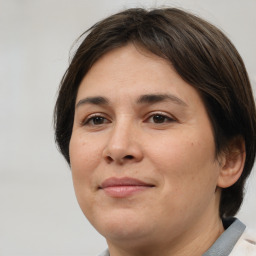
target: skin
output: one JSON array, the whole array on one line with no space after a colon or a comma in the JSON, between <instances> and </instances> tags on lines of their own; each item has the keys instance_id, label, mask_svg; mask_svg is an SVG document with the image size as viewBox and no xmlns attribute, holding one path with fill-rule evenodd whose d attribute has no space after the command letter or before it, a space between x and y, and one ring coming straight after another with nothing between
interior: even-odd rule
<instances>
[{"instance_id":1,"label":"skin","mask_svg":"<svg viewBox=\"0 0 256 256\"><path fill-rule=\"evenodd\" d=\"M81 82L77 96L74 123L70 144L70 158L74 187L79 204L84 214L96 229L106 238L111 256L142 255L202 255L224 230L218 213L221 190L218 185L226 186L225 179L232 184L239 176L239 173L232 180L222 173L227 169L227 161L225 155L216 160L213 132L205 107L197 91L190 85L183 81L168 62L150 53L131 44L111 51L99 59L92 67ZM104 181L112 177L129 177L141 180L151 186L126 196L114 197L99 188ZM163 100L142 100L142 95L167 95L171 97ZM106 103L100 98L95 101L95 97L104 97Z\"/></svg>"}]
</instances>

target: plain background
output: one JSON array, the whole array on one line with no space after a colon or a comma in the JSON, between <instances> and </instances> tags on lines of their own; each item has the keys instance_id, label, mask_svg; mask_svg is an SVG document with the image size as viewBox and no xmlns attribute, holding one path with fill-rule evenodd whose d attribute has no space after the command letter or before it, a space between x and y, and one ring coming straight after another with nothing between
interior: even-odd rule
<instances>
[{"instance_id":1,"label":"plain background","mask_svg":"<svg viewBox=\"0 0 256 256\"><path fill-rule=\"evenodd\" d=\"M0 180L0 256L30 256L77 255L95 256L107 246L104 240L89 224L80 210L74 195L70 171L62 156L57 151L54 142L52 116L57 89L61 78L68 64L69 51L76 38L84 31L99 20L115 12L128 7L154 7L164 5L168 6L181 7L205 18L221 28L233 42L244 59L254 90L256 86L256 14L256 0L213 0L154 1L96 0L0 0L0 137L0 157L1 161ZM247 186L247 193L244 204L238 215L249 226L256 228L256 207L255 203L256 187L256 176L254 171Z\"/></svg>"}]
</instances>

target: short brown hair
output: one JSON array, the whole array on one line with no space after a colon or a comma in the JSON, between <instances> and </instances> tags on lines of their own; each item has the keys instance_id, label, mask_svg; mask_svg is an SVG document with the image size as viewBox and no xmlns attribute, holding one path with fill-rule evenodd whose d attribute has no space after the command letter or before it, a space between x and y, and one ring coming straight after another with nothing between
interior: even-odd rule
<instances>
[{"instance_id":1,"label":"short brown hair","mask_svg":"<svg viewBox=\"0 0 256 256\"><path fill-rule=\"evenodd\" d=\"M254 164L256 145L256 117L255 104L249 80L243 61L234 46L222 32L214 26L196 16L175 8L170 8L147 10L135 7L113 15L97 23L85 33L90 32L82 42L75 54L61 82L59 93L55 108L55 131L56 141L62 154L69 164L69 142L71 137L74 115L75 102L78 88L82 79L94 63L107 52L130 43L143 47L153 53L169 61L179 75L199 92L205 104L213 128L216 150L216 156L228 147L228 143L233 139L239 137L245 141L246 159L243 172L239 180L230 187L222 190L220 206L220 217L235 215L242 203L244 186L246 179L249 175Z\"/></svg>"}]
</instances>

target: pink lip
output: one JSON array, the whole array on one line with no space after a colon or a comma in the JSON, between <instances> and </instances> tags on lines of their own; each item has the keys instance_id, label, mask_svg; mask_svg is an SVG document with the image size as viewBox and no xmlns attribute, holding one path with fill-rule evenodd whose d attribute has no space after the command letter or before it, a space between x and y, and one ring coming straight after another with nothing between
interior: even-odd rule
<instances>
[{"instance_id":1,"label":"pink lip","mask_svg":"<svg viewBox=\"0 0 256 256\"><path fill-rule=\"evenodd\" d=\"M154 187L154 185L146 183L137 179L127 177L121 178L112 177L107 179L103 182L99 188L99 189L103 189L106 194L112 197L119 198L123 198L145 190Z\"/></svg>"}]
</instances>

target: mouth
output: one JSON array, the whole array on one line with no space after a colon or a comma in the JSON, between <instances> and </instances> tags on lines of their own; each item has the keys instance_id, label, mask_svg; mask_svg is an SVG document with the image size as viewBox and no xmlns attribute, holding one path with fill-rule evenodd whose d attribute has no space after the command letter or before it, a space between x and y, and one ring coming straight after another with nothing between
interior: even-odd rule
<instances>
[{"instance_id":1,"label":"mouth","mask_svg":"<svg viewBox=\"0 0 256 256\"><path fill-rule=\"evenodd\" d=\"M104 191L108 196L116 198L122 198L130 196L135 194L152 188L155 187L153 184L143 182L143 181L136 179L128 177L119 178L113 177L106 179L99 187L99 189Z\"/></svg>"}]
</instances>

